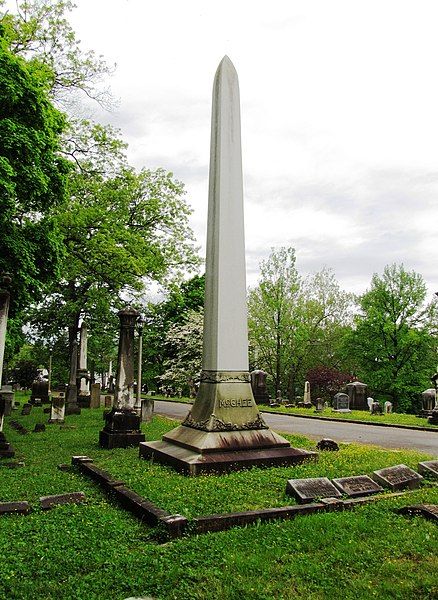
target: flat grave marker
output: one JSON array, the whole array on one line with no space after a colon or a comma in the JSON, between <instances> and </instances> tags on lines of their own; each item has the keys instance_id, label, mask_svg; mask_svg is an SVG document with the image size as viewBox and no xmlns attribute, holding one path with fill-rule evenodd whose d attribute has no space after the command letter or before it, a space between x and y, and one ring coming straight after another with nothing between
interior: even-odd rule
<instances>
[{"instance_id":1,"label":"flat grave marker","mask_svg":"<svg viewBox=\"0 0 438 600\"><path fill-rule=\"evenodd\" d=\"M384 491L381 486L367 475L362 475L358 476L354 476L341 478L336 478L332 480L337 489L343 494L347 495L350 497L357 497L370 495Z\"/></svg>"},{"instance_id":2,"label":"flat grave marker","mask_svg":"<svg viewBox=\"0 0 438 600\"><path fill-rule=\"evenodd\" d=\"M428 504L418 504L404 507L398 510L399 514L410 515L408 516L420 515L438 523L438 505Z\"/></svg>"},{"instance_id":3,"label":"flat grave marker","mask_svg":"<svg viewBox=\"0 0 438 600\"><path fill-rule=\"evenodd\" d=\"M413 489L418 488L423 478L422 476L404 464L400 464L395 466L374 471L372 477L376 482L394 491L406 488Z\"/></svg>"},{"instance_id":4,"label":"flat grave marker","mask_svg":"<svg viewBox=\"0 0 438 600\"><path fill-rule=\"evenodd\" d=\"M300 504L310 503L319 498L340 498L341 494L337 488L331 483L329 479L325 477L320 478L292 479L287 481L286 490L286 494L294 496Z\"/></svg>"},{"instance_id":5,"label":"flat grave marker","mask_svg":"<svg viewBox=\"0 0 438 600\"><path fill-rule=\"evenodd\" d=\"M418 472L424 476L434 478L438 478L438 460L433 460L431 461L426 461L418 463Z\"/></svg>"}]
</instances>

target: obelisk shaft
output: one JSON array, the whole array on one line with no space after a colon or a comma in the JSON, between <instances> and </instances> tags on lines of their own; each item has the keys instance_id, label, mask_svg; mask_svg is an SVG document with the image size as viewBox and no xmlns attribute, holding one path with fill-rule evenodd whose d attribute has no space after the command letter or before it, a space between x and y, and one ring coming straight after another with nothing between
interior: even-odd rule
<instances>
[{"instance_id":1,"label":"obelisk shaft","mask_svg":"<svg viewBox=\"0 0 438 600\"><path fill-rule=\"evenodd\" d=\"M210 371L248 371L248 347L243 203L242 165L241 154L239 85L236 70L228 57L224 57L217 70L213 90L210 167L207 236L203 370Z\"/></svg>"}]
</instances>

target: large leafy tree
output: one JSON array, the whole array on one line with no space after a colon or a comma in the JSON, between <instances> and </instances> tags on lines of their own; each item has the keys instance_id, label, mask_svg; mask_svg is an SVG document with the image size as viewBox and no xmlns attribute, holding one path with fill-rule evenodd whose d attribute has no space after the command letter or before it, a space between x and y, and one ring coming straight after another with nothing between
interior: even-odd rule
<instances>
[{"instance_id":1,"label":"large leafy tree","mask_svg":"<svg viewBox=\"0 0 438 600\"><path fill-rule=\"evenodd\" d=\"M351 340L350 351L354 352L359 363L360 375L365 382L378 393L389 395L398 410L411 410L415 404L415 399L423 389L430 387L430 378L434 371L436 360L436 343L437 305L436 301L426 302L427 290L423 277L414 271L407 271L403 265L393 264L385 267L382 275L373 274L370 289L359 299L360 313L356 318L356 327Z\"/></svg>"},{"instance_id":2,"label":"large leafy tree","mask_svg":"<svg viewBox=\"0 0 438 600\"><path fill-rule=\"evenodd\" d=\"M45 283L56 276L63 250L60 233L51 211L65 199L66 182L70 164L59 156L60 136L65 126L65 120L62 114L56 110L48 97L47 77L32 64L11 53L4 38L0 37L0 231L0 269L13 273L11 317L15 316L22 307L38 297Z\"/></svg>"},{"instance_id":3,"label":"large leafy tree","mask_svg":"<svg viewBox=\"0 0 438 600\"><path fill-rule=\"evenodd\" d=\"M337 349L348 322L351 297L341 291L331 271L326 269L309 278L301 277L296 268L295 252L293 248L281 248L272 251L268 259L261 263L261 273L259 285L250 291L248 299L248 317L250 344L258 367L266 370L271 377L274 385L274 391L279 390L293 398L298 385L303 386L306 371L315 365L338 366L339 360Z\"/></svg>"}]
</instances>

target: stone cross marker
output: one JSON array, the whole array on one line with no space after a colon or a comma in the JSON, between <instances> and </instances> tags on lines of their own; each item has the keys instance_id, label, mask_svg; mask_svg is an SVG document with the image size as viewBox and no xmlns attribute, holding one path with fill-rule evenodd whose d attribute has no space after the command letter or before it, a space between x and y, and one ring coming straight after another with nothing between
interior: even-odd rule
<instances>
[{"instance_id":1,"label":"stone cross marker","mask_svg":"<svg viewBox=\"0 0 438 600\"><path fill-rule=\"evenodd\" d=\"M140 455L170 464L183 472L196 475L203 471L226 470L252 464L281 464L299 462L313 454L291 448L289 442L269 429L260 414L254 400L249 371L248 350L242 168L240 128L240 106L238 77L232 62L225 56L217 69L213 89L207 232L203 351L202 369L198 394L191 410L181 426L166 434L161 442L148 442L140 445Z\"/></svg>"}]
</instances>

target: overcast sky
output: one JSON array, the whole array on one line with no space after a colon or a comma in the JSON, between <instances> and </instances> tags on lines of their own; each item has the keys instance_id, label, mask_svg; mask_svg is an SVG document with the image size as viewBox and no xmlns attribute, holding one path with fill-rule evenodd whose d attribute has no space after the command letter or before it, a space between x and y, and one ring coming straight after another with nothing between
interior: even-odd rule
<instances>
[{"instance_id":1,"label":"overcast sky","mask_svg":"<svg viewBox=\"0 0 438 600\"><path fill-rule=\"evenodd\" d=\"M204 256L206 226L211 98L212 83L218 63L226 53L236 66L240 79L248 284L256 283L259 261L268 256L271 247L290 245L297 250L297 265L301 273L314 273L326 265L333 269L343 289L358 293L368 288L373 271L381 273L385 265L396 261L423 274L431 294L438 289L438 2L434 0L319 0L219 0L78 0L71 21L85 48L91 48L118 65L109 83L120 104L111 114L96 111L93 117L119 127L129 146L128 157L135 167L165 167L186 185L187 198L194 211L191 223Z\"/></svg>"}]
</instances>

